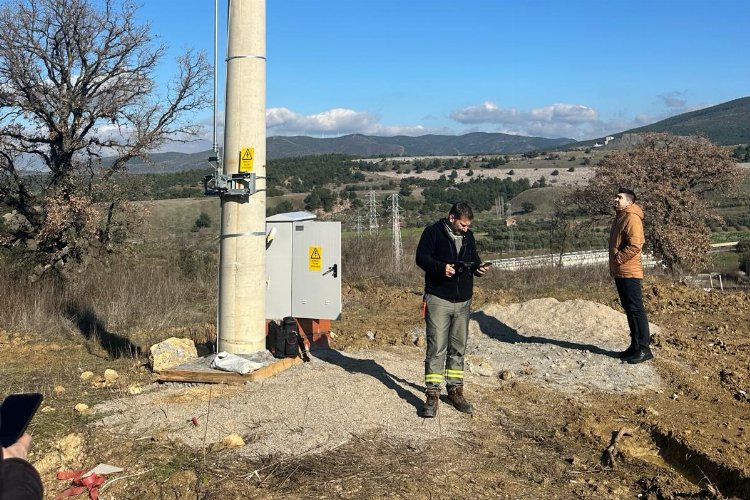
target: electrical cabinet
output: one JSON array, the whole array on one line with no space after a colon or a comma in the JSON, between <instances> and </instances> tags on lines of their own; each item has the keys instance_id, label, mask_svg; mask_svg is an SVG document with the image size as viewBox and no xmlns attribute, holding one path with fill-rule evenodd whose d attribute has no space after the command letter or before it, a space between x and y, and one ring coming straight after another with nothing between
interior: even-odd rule
<instances>
[{"instance_id":1,"label":"electrical cabinet","mask_svg":"<svg viewBox=\"0 0 750 500\"><path fill-rule=\"evenodd\" d=\"M339 319L341 312L341 222L329 222L315 221L315 215L308 212L291 212L272 216L266 219L267 244L266 255L266 319L280 319L286 317L324 319L332 320Z\"/></svg>"}]
</instances>

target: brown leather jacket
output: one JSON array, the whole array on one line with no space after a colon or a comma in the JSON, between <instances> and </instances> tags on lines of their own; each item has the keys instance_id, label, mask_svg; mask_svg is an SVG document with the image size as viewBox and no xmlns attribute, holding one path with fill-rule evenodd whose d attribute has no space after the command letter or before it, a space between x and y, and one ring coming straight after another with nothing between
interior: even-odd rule
<instances>
[{"instance_id":1,"label":"brown leather jacket","mask_svg":"<svg viewBox=\"0 0 750 500\"><path fill-rule=\"evenodd\" d=\"M618 210L611 228L609 243L609 267L611 276L617 278L643 278L642 255L642 248L645 241L642 221L644 217L643 210L636 204L632 204L622 210Z\"/></svg>"}]
</instances>

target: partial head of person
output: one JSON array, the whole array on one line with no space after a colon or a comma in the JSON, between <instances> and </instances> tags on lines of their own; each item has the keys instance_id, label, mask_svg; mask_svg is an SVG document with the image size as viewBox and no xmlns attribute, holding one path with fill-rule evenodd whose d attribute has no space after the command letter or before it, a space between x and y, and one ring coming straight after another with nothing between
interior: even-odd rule
<instances>
[{"instance_id":1,"label":"partial head of person","mask_svg":"<svg viewBox=\"0 0 750 500\"><path fill-rule=\"evenodd\" d=\"M615 200L615 206L616 210L622 210L633 204L636 200L636 196L633 190L624 187L620 187L617 192Z\"/></svg>"},{"instance_id":2,"label":"partial head of person","mask_svg":"<svg viewBox=\"0 0 750 500\"><path fill-rule=\"evenodd\" d=\"M449 212L447 220L452 231L456 234L466 233L473 220L473 211L469 205L464 202L458 202L453 204Z\"/></svg>"}]
</instances>

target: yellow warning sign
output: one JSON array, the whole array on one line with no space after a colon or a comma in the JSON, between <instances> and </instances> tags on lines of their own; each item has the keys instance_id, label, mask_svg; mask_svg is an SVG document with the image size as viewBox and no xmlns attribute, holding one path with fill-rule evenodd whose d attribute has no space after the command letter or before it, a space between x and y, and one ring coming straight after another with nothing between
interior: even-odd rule
<instances>
[{"instance_id":1,"label":"yellow warning sign","mask_svg":"<svg viewBox=\"0 0 750 500\"><path fill-rule=\"evenodd\" d=\"M310 246L309 249L309 271L322 271L322 248L318 246Z\"/></svg>"},{"instance_id":2,"label":"yellow warning sign","mask_svg":"<svg viewBox=\"0 0 750 500\"><path fill-rule=\"evenodd\" d=\"M239 172L252 172L253 170L254 151L254 147L246 147L241 149L240 154L240 161Z\"/></svg>"}]
</instances>

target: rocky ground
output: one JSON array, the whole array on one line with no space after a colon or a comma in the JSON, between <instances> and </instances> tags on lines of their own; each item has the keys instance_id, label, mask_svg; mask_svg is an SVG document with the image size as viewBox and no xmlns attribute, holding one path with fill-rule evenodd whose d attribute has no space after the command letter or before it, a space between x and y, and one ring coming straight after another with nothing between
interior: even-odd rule
<instances>
[{"instance_id":1,"label":"rocky ground","mask_svg":"<svg viewBox=\"0 0 750 500\"><path fill-rule=\"evenodd\" d=\"M49 499L61 492L69 482L54 479L58 470L88 469L102 462L124 467L100 490L100 498L699 498L750 498L750 324L750 297L747 292L709 292L651 277L643 288L654 335L655 361L639 366L622 365L613 355L627 345L627 326L612 289L562 292L529 301L501 291L477 290L470 330L466 392L477 408L473 416L462 415L443 402L436 420L421 420L423 329L419 315L420 291L370 282L344 288L345 319L334 323L335 351L319 351L309 363L298 365L270 379L241 386L154 384L140 357L111 359L92 342L72 336L51 342L34 333L22 336L0 332L0 360L5 391L42 390L46 399L32 426L35 442L32 460L42 474Z\"/></svg>"}]
</instances>

